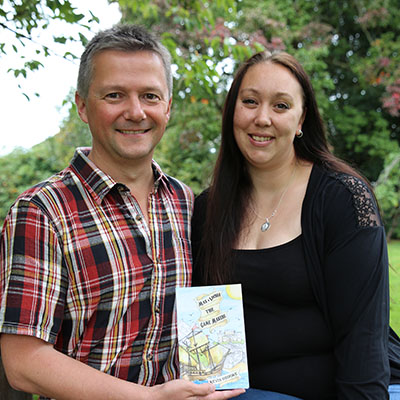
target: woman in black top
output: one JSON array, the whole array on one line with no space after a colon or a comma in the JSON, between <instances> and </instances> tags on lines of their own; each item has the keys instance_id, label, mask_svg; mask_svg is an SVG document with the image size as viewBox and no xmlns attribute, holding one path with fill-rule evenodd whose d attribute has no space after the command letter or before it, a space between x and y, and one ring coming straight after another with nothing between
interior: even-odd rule
<instances>
[{"instance_id":1,"label":"woman in black top","mask_svg":"<svg viewBox=\"0 0 400 400\"><path fill-rule=\"evenodd\" d=\"M384 229L370 185L352 168L331 154L310 81L301 65L290 54L261 52L251 57L238 71L227 97L224 110L221 146L211 186L196 199L193 226L194 285L241 282L243 292L250 382L251 388L266 391L245 394L243 398L273 398L281 393L307 400L340 399L389 399L388 386L394 392L400 383L399 346L398 338L389 327L388 259ZM390 399L396 399L396 393L390 393Z\"/></svg>"}]
</instances>

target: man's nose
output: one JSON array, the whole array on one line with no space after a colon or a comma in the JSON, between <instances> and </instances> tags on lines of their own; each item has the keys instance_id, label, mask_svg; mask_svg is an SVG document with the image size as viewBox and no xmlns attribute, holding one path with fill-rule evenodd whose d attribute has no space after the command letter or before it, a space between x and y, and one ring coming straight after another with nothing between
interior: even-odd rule
<instances>
[{"instance_id":1,"label":"man's nose","mask_svg":"<svg viewBox=\"0 0 400 400\"><path fill-rule=\"evenodd\" d=\"M126 103L126 107L123 114L126 119L136 121L140 121L146 118L146 114L143 108L143 104L142 103L138 97L131 97Z\"/></svg>"}]
</instances>

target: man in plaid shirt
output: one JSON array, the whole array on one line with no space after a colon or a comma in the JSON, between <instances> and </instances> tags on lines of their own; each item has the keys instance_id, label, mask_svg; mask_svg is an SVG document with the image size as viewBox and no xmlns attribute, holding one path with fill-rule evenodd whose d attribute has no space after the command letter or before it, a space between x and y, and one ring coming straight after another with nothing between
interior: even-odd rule
<instances>
[{"instance_id":1,"label":"man in plaid shirt","mask_svg":"<svg viewBox=\"0 0 400 400\"><path fill-rule=\"evenodd\" d=\"M133 26L119 26L97 34L88 44L81 58L76 97L77 109L82 120L89 125L92 136L92 148L77 150L71 163L65 170L21 194L10 210L2 231L0 253L0 325L2 358L9 382L16 389L39 394L45 398L68 399L225 399L239 395L242 391L216 392L211 384L198 385L178 379L177 355L175 351L176 327L173 310L176 286L188 286L191 281L190 219L192 214L193 194L189 188L174 178L165 175L152 159L154 149L163 136L170 114L172 95L172 80L169 52L144 29Z\"/></svg>"}]
</instances>

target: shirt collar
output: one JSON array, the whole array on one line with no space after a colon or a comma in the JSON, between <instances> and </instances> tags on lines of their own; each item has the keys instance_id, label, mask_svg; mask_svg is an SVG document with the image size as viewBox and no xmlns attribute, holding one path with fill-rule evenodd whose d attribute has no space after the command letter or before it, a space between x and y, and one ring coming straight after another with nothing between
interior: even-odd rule
<instances>
[{"instance_id":1,"label":"shirt collar","mask_svg":"<svg viewBox=\"0 0 400 400\"><path fill-rule=\"evenodd\" d=\"M92 194L99 205L102 202L105 196L115 187L123 187L123 190L128 190L125 184L116 181L109 175L100 170L88 157L91 148L77 148L70 165L82 182ZM157 193L157 191L164 188L170 192L173 192L168 178L163 172L158 164L152 159L152 166L154 177L154 193Z\"/></svg>"}]
</instances>

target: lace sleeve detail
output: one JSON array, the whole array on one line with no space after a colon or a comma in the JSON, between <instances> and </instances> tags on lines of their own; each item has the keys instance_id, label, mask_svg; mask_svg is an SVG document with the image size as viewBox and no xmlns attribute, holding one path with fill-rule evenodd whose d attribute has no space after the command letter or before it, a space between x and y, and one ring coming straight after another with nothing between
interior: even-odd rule
<instances>
[{"instance_id":1,"label":"lace sleeve detail","mask_svg":"<svg viewBox=\"0 0 400 400\"><path fill-rule=\"evenodd\" d=\"M338 180L351 192L354 206L359 227L373 227L382 225L381 220L375 198L368 187L365 182L358 178L353 176L341 173L335 173L334 176Z\"/></svg>"}]
</instances>

